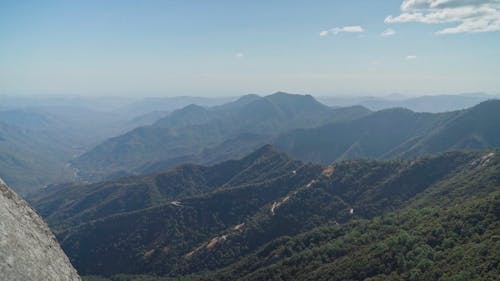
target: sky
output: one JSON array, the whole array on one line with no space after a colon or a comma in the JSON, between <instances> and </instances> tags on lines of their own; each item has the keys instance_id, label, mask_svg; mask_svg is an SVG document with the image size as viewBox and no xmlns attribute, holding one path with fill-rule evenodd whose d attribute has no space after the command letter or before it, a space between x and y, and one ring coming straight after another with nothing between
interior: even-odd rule
<instances>
[{"instance_id":1,"label":"sky","mask_svg":"<svg viewBox=\"0 0 500 281\"><path fill-rule=\"evenodd\" d=\"M177 96L184 95L207 96L231 96L251 93L264 94L280 91L318 95L386 95L396 93L405 95L450 94L473 92L500 93L500 0L392 0L306 1L282 0L224 1L220 0L106 1L0 0L0 95L82 95Z\"/></svg>"}]
</instances>

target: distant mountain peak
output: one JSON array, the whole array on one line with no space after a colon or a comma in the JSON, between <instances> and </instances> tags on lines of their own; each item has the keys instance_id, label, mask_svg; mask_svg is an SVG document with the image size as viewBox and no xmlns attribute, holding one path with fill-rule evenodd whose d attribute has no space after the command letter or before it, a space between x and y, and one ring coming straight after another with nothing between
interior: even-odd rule
<instances>
[{"instance_id":1,"label":"distant mountain peak","mask_svg":"<svg viewBox=\"0 0 500 281\"><path fill-rule=\"evenodd\" d=\"M137 129L105 142L86 153L73 162L81 171L86 170L96 175L111 174L107 171L143 169L149 163L164 163L159 166L165 167L168 163L172 164L187 160L207 163L239 157L253 150L258 146L262 145L278 134L295 128L310 128L341 120L352 120L367 114L367 110L353 109L333 109L315 100L312 96L291 94L279 92L265 97L254 95L247 95L234 102L214 107L207 108L191 105L166 116L144 130ZM239 137L247 132L261 137L247 139ZM107 170L102 174L103 168L96 169L96 163ZM95 176L84 176L95 180ZM230 143L226 140L235 140ZM112 162L112 165L105 164Z\"/></svg>"},{"instance_id":2,"label":"distant mountain peak","mask_svg":"<svg viewBox=\"0 0 500 281\"><path fill-rule=\"evenodd\" d=\"M293 94L282 92L276 92L276 93L263 97L267 100L270 101L274 104L281 106L292 106L298 109L324 108L327 108L327 106L316 100L313 96L309 95Z\"/></svg>"},{"instance_id":3,"label":"distant mountain peak","mask_svg":"<svg viewBox=\"0 0 500 281\"><path fill-rule=\"evenodd\" d=\"M202 113L208 110L207 109L207 108L194 104L190 104L186 106L181 108L174 111L169 115L173 116L178 115L183 116L187 114L193 114ZM168 118L168 117L169 116L165 117Z\"/></svg>"},{"instance_id":4,"label":"distant mountain peak","mask_svg":"<svg viewBox=\"0 0 500 281\"><path fill-rule=\"evenodd\" d=\"M265 98L273 99L274 98L305 98L315 100L311 95L305 94L296 94L284 92L279 91L272 94L265 96Z\"/></svg>"},{"instance_id":5,"label":"distant mountain peak","mask_svg":"<svg viewBox=\"0 0 500 281\"><path fill-rule=\"evenodd\" d=\"M240 97L235 101L222 105L218 106L218 108L231 108L245 106L255 101L263 99L262 97L256 94L248 94Z\"/></svg>"},{"instance_id":6,"label":"distant mountain peak","mask_svg":"<svg viewBox=\"0 0 500 281\"><path fill-rule=\"evenodd\" d=\"M293 94L281 91L278 91L274 93L269 95L269 96L276 95L291 95L289 96L293 95L297 95L298 94Z\"/></svg>"},{"instance_id":7,"label":"distant mountain peak","mask_svg":"<svg viewBox=\"0 0 500 281\"><path fill-rule=\"evenodd\" d=\"M245 95L244 95L238 98L235 102L245 101L258 99L262 97L256 94L247 94Z\"/></svg>"},{"instance_id":8,"label":"distant mountain peak","mask_svg":"<svg viewBox=\"0 0 500 281\"><path fill-rule=\"evenodd\" d=\"M500 107L500 99L490 99L485 101L484 101L471 108L471 110L478 110L489 108L493 108Z\"/></svg>"},{"instance_id":9,"label":"distant mountain peak","mask_svg":"<svg viewBox=\"0 0 500 281\"><path fill-rule=\"evenodd\" d=\"M202 122L206 114L209 110L207 108L194 104L190 104L180 109L176 110L170 114L158 120L153 124L156 126L169 126L173 120L177 120L186 124L191 124L198 123Z\"/></svg>"},{"instance_id":10,"label":"distant mountain peak","mask_svg":"<svg viewBox=\"0 0 500 281\"><path fill-rule=\"evenodd\" d=\"M269 144L265 144L256 150L253 154L264 154L273 152L277 152L273 146L274 145Z\"/></svg>"},{"instance_id":11,"label":"distant mountain peak","mask_svg":"<svg viewBox=\"0 0 500 281\"><path fill-rule=\"evenodd\" d=\"M280 154L274 147L273 145L269 144L265 144L256 150L245 157L247 159L255 159L271 155Z\"/></svg>"},{"instance_id":12,"label":"distant mountain peak","mask_svg":"<svg viewBox=\"0 0 500 281\"><path fill-rule=\"evenodd\" d=\"M207 108L194 104L190 104L178 110L181 111L205 111L206 109Z\"/></svg>"},{"instance_id":13,"label":"distant mountain peak","mask_svg":"<svg viewBox=\"0 0 500 281\"><path fill-rule=\"evenodd\" d=\"M397 114L415 114L415 112L407 108L401 107L394 107L396 108L392 108L381 110L377 112L374 113L376 114L384 115Z\"/></svg>"}]
</instances>

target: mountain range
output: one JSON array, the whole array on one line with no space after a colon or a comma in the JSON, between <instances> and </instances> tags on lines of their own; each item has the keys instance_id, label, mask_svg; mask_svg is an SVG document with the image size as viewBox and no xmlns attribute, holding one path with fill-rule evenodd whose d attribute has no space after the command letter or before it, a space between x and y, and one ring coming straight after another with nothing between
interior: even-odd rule
<instances>
[{"instance_id":1,"label":"mountain range","mask_svg":"<svg viewBox=\"0 0 500 281\"><path fill-rule=\"evenodd\" d=\"M268 142L299 160L327 163L338 160L365 157L380 159L395 157L410 158L430 152L452 149L478 149L494 147L498 144L495 127L497 104L492 100L483 103L484 111L477 106L463 110L440 113L419 113L401 109L387 109L373 112L361 106L337 107L348 103L338 103L333 108L322 104L310 96L277 93L268 96L248 95L238 98L224 98L218 99L186 97L135 100L130 98L118 101L114 98L81 99L77 98L40 98L0 97L2 104L0 111L0 174L15 191L26 194L52 184L67 182L95 182L132 175L157 172L184 163L211 164L242 157ZM445 101L460 105L463 96L475 98L469 102L478 102L492 96L478 94L441 97ZM439 96L421 97L422 105L432 105ZM405 100L392 96L391 100Z\"/></svg>"},{"instance_id":2,"label":"mountain range","mask_svg":"<svg viewBox=\"0 0 500 281\"><path fill-rule=\"evenodd\" d=\"M79 186L51 187L48 191L29 200L48 221L75 267L83 275L113 276L113 280L160 280L152 275L164 276L168 280L300 280L398 280L418 276L419 280L432 280L469 276L481 280L490 280L498 274L498 236L500 151L464 152L450 152L408 160L347 160L329 165L308 164L292 159L268 145L241 159L224 162L213 166L185 165L147 176L136 176L104 183ZM465 250L469 260L459 259Z\"/></svg>"},{"instance_id":3,"label":"mountain range","mask_svg":"<svg viewBox=\"0 0 500 281\"><path fill-rule=\"evenodd\" d=\"M379 97L369 96L364 97L332 96L322 96L318 97L319 101L330 106L343 107L355 105L360 105L375 111L392 108L405 108L417 112L439 113L443 112L460 110L472 107L482 102L492 99L498 99L499 95L495 95L480 93L463 93L465 94L441 95L427 95L415 97L408 97L397 94Z\"/></svg>"},{"instance_id":4,"label":"mountain range","mask_svg":"<svg viewBox=\"0 0 500 281\"><path fill-rule=\"evenodd\" d=\"M76 168L80 177L85 180L94 181L141 172L152 172L151 167L164 168L186 162L211 163L241 157L266 143L279 134L297 128L311 128L330 123L354 119L367 115L370 111L360 106L334 109L317 102L312 96L277 93L264 97L248 95L228 104L207 108L195 105L190 105L174 112L151 125L137 128L120 136L109 139L72 161L72 167Z\"/></svg>"},{"instance_id":5,"label":"mountain range","mask_svg":"<svg viewBox=\"0 0 500 281\"><path fill-rule=\"evenodd\" d=\"M68 162L99 143L111 137L125 133L137 127L149 125L166 116L171 110L178 109L193 102L210 105L220 104L227 99L196 98L188 97L130 100L126 98L102 98L54 97L30 97L0 96L0 176L15 190L21 194L33 192L48 185L75 180L74 170L69 167Z\"/></svg>"},{"instance_id":6,"label":"mountain range","mask_svg":"<svg viewBox=\"0 0 500 281\"><path fill-rule=\"evenodd\" d=\"M82 112L94 112L79 108L28 108L0 110L0 173L8 181L23 180L28 200L48 223L68 257L85 281L206 280L495 280L499 273L500 148L500 100L488 100L466 109L436 113L416 112L402 107L372 111L362 106L329 107L306 95L277 93L267 96L247 95L229 102L210 106L190 105L171 111L155 111L121 115L112 110L78 118ZM48 186L35 192L29 188L43 182Z\"/></svg>"},{"instance_id":7,"label":"mountain range","mask_svg":"<svg viewBox=\"0 0 500 281\"><path fill-rule=\"evenodd\" d=\"M496 147L500 146L500 130L498 130L498 120L500 120L500 100L490 100L465 110L434 114L428 113L416 113L406 109L390 109L378 111L358 119L307 129L298 129L281 135L273 142L277 147L295 157L302 160L326 163L341 159L348 159L368 157L373 159L398 158L412 158L424 154L458 149L475 150Z\"/></svg>"},{"instance_id":8,"label":"mountain range","mask_svg":"<svg viewBox=\"0 0 500 281\"><path fill-rule=\"evenodd\" d=\"M78 170L78 174L82 180L97 181L129 175L154 172L186 162L209 164L240 157L267 143L271 143L281 150L300 160L327 163L338 160L365 157L374 159L401 158L412 158L431 152L440 152L452 149L483 149L500 146L500 138L495 120L500 120L500 100L489 100L468 109L439 113L420 113L401 108L388 109L372 112L363 107L331 108L320 103L310 96L277 93L267 96L248 95L227 104L208 108L192 105L180 109L150 125L137 128L120 136L104 141L72 162L72 167Z\"/></svg>"},{"instance_id":9,"label":"mountain range","mask_svg":"<svg viewBox=\"0 0 500 281\"><path fill-rule=\"evenodd\" d=\"M67 165L68 161L100 142L114 135L130 130L134 125L114 114L77 107L37 107L15 108L0 110L0 176L14 189L22 195L39 189L50 184L65 182L74 180L74 171Z\"/></svg>"}]
</instances>

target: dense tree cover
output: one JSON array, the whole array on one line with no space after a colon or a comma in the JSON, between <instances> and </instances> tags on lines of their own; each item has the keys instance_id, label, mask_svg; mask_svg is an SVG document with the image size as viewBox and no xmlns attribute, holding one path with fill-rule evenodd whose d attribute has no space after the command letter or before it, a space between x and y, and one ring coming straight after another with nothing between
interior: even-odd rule
<instances>
[{"instance_id":1,"label":"dense tree cover","mask_svg":"<svg viewBox=\"0 0 500 281\"><path fill-rule=\"evenodd\" d=\"M396 157L405 158L413 158L429 153L441 152L453 149L464 149L477 150L496 147L500 146L500 134L497 123L500 118L500 100L490 100L465 110L434 114L426 113L417 113L404 109L390 109L379 111L358 119L335 123L315 128L293 130L283 134L274 141L275 145L280 149L301 160L328 163L337 160L365 157L376 159L383 159Z\"/></svg>"},{"instance_id":2,"label":"dense tree cover","mask_svg":"<svg viewBox=\"0 0 500 281\"><path fill-rule=\"evenodd\" d=\"M122 135L103 142L73 161L73 165L80 170L80 175L89 180L104 179L117 172L125 172L130 173L135 171L148 172L186 162L211 163L237 158L249 153L259 146L269 142L271 138L282 132L298 128L311 128L333 122L355 119L370 113L367 109L359 106L344 108L331 108L316 101L312 96L277 93L264 97L253 95L243 97L234 102L219 106L208 108L192 105L176 111L152 125L137 128Z\"/></svg>"},{"instance_id":3,"label":"dense tree cover","mask_svg":"<svg viewBox=\"0 0 500 281\"><path fill-rule=\"evenodd\" d=\"M498 254L500 249L500 226L499 221L500 193L495 192L485 198L472 200L462 205L447 209L434 208L406 209L400 212L394 212L369 220L356 220L344 225L326 225L295 237L284 237L261 248L258 252L215 274L209 279L220 280L400 280L496 280L500 271L500 259Z\"/></svg>"},{"instance_id":4,"label":"dense tree cover","mask_svg":"<svg viewBox=\"0 0 500 281\"><path fill-rule=\"evenodd\" d=\"M386 212L400 209L416 198L418 194L450 178L461 175L475 156L467 153L447 153L437 156L425 157L413 162L397 161L384 161L380 162L367 160L347 161L333 165L331 173L323 174L314 180L314 184L302 187L284 204L277 209L274 215L270 216L268 209L263 209L249 220L244 232L225 241L225 246L201 251L190 258L189 268L187 272L195 272L205 268L214 269L231 264L243 256L252 252L264 244L284 235L295 235L326 223L343 223L355 218L371 218ZM417 176L423 174L427 175L425 177Z\"/></svg>"},{"instance_id":5,"label":"dense tree cover","mask_svg":"<svg viewBox=\"0 0 500 281\"><path fill-rule=\"evenodd\" d=\"M247 185L216 192L209 195L182 200L182 206L177 206L170 204L130 213L126 213L109 217L64 230L57 234L63 248L68 254L74 265L83 273L123 273L156 272L163 274L186 267L187 259L181 259L200 245L204 245L215 236L239 225L263 206L285 195L291 190L307 183L296 179L291 176L285 176L260 183ZM317 173L315 167L305 167L303 173Z\"/></svg>"},{"instance_id":6,"label":"dense tree cover","mask_svg":"<svg viewBox=\"0 0 500 281\"><path fill-rule=\"evenodd\" d=\"M134 211L160 205L191 196L197 196L225 186L235 186L243 184L250 184L277 177L297 169L303 164L275 151L269 146L264 146L251 154L239 160L230 160L211 166L204 166L192 164L186 164L151 175L128 177L113 181L91 184L58 185L46 189L42 192L30 196L29 201L51 225L53 229L59 229L68 226L121 213Z\"/></svg>"},{"instance_id":7,"label":"dense tree cover","mask_svg":"<svg viewBox=\"0 0 500 281\"><path fill-rule=\"evenodd\" d=\"M352 280L489 280L498 274L498 262L500 162L500 151L486 151L477 153L451 152L410 161L392 160L387 161L357 160L345 161L328 166L306 165L295 170L273 171L268 178L258 178L260 171L252 175L251 169L212 191L182 198L181 207L168 203L149 208L109 216L60 230L57 234L63 247L80 273L110 276L110 280L160 280L153 276L158 275L165 279L196 280ZM268 160L259 160L257 167L268 167ZM268 146L262 153L275 154ZM141 276L115 274L147 274Z\"/></svg>"},{"instance_id":8,"label":"dense tree cover","mask_svg":"<svg viewBox=\"0 0 500 281\"><path fill-rule=\"evenodd\" d=\"M246 254L235 258L229 265L200 274L174 277L165 277L128 275L114 275L109 280L139 280L444 280L497 280L500 273L500 164L499 150L493 153L469 154L457 153L423 159L421 164L414 163L410 166L443 164L457 159L465 160L444 177L436 181L423 191L419 192L399 208L384 212L369 219L356 217L343 223L330 221L310 230L294 235L282 235ZM237 247L228 240L217 249L224 247ZM396 163L384 162L388 167ZM285 211L283 207L277 214Z\"/></svg>"}]
</instances>

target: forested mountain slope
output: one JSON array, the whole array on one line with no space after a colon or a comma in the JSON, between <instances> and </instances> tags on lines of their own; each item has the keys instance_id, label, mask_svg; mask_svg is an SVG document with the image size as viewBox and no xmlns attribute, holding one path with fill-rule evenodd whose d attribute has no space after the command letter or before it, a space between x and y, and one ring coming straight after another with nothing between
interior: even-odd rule
<instances>
[{"instance_id":1,"label":"forested mountain slope","mask_svg":"<svg viewBox=\"0 0 500 281\"><path fill-rule=\"evenodd\" d=\"M186 162L211 163L240 157L267 143L277 134L296 128L310 128L337 121L351 120L365 115L370 112L362 107L355 107L334 109L317 102L313 97L306 95L295 95L283 93L277 93L263 97L253 95L245 96L234 102L210 108L191 105L176 111L152 125L138 128L120 136L105 141L72 162L74 167L80 170L79 175L84 179L93 181L136 172L152 171L154 167L163 168ZM251 134L253 138L246 138Z\"/></svg>"},{"instance_id":2,"label":"forested mountain slope","mask_svg":"<svg viewBox=\"0 0 500 281\"><path fill-rule=\"evenodd\" d=\"M337 160L364 157L376 159L382 159L398 157L411 158L429 153L458 149L466 149L473 150L500 147L500 131L498 125L500 118L500 100L489 100L467 110L435 114L425 113L417 113L404 109L390 109L379 111L355 120L330 124L316 128L294 130L283 134L274 141L276 147L301 160L328 163Z\"/></svg>"},{"instance_id":3,"label":"forested mountain slope","mask_svg":"<svg viewBox=\"0 0 500 281\"><path fill-rule=\"evenodd\" d=\"M343 161L329 166L301 165L285 168L268 177L252 181L253 175L194 196L188 194L180 199L153 207L107 216L86 222L66 220L53 212L50 216L62 245L79 271L84 274L158 274L172 278L189 275L195 280L266 280L271 279L302 280L306 279L347 280L370 278L381 280L415 277L419 280L436 280L460 274L486 280L498 273L498 260L494 259L498 251L498 193L500 186L500 151L486 151L482 152L450 152L409 161L395 160L385 161L357 160ZM470 264L485 264L484 268L471 269L467 272L454 271L465 263L456 251L471 251ZM275 154L268 146L260 153ZM492 258L484 263L483 256Z\"/></svg>"},{"instance_id":4,"label":"forested mountain slope","mask_svg":"<svg viewBox=\"0 0 500 281\"><path fill-rule=\"evenodd\" d=\"M262 155L249 166L234 174L227 170L231 165L214 166L210 176L221 176L226 179L211 182L219 184L216 188L209 186L210 180L199 188L208 190L212 188L212 192L199 191L198 195L173 197L175 200L152 207L101 216L97 214L79 226L80 220L76 221L72 218L65 220L64 214L53 214L47 218L56 231L66 251L76 253L72 260L82 272L88 273L149 272L153 272L161 268L166 268L175 265L171 261L191 251L195 247L223 231L235 228L257 212L264 206L271 204L293 190L305 185L312 179L321 173L321 167L316 165L306 165L286 158L276 162L276 157L283 158L267 146L255 153ZM146 252L157 247L166 250L157 252L160 256L150 260L143 249L150 248ZM176 181L164 184L165 190L175 190ZM66 201L65 190L61 190L59 195L60 201ZM71 208L60 210L64 213L71 213ZM137 197L141 194L128 192L130 196ZM33 201L34 206L38 206L37 202ZM40 209L44 214L43 205Z\"/></svg>"},{"instance_id":5,"label":"forested mountain slope","mask_svg":"<svg viewBox=\"0 0 500 281\"><path fill-rule=\"evenodd\" d=\"M197 277L193 280L329 280L496 280L500 272L500 222L500 171L498 151L477 156L472 161L456 170L447 177L436 182L415 196L400 208L369 220L363 219L355 219L345 224L327 224L308 232L292 237L282 237L262 247L256 252L215 273L209 278Z\"/></svg>"},{"instance_id":6,"label":"forested mountain slope","mask_svg":"<svg viewBox=\"0 0 500 281\"><path fill-rule=\"evenodd\" d=\"M64 184L50 187L31 196L30 201L51 225L72 225L121 213L134 211L176 201L191 196L198 196L208 193L225 186L247 185L281 176L297 169L303 164L273 150L271 146L267 145L240 160L230 160L211 166L205 166L193 164L186 164L154 174L122 178L118 180L92 184Z\"/></svg>"}]
</instances>

